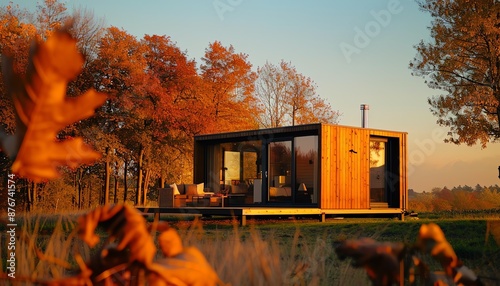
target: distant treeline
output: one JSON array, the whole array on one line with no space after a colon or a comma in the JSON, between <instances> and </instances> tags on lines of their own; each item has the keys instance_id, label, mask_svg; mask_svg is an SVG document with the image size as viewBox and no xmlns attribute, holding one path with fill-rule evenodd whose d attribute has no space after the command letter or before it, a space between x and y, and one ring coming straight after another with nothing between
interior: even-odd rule
<instances>
[{"instance_id":1,"label":"distant treeline","mask_svg":"<svg viewBox=\"0 0 500 286\"><path fill-rule=\"evenodd\" d=\"M500 186L496 185L487 187L478 185L474 187L466 186L460 186L450 189L446 187L442 188L433 188L431 192L416 192L412 189L409 189L408 193L409 203L409 210L417 212L429 212L452 211L475 210L482 210L500 208Z\"/></svg>"}]
</instances>

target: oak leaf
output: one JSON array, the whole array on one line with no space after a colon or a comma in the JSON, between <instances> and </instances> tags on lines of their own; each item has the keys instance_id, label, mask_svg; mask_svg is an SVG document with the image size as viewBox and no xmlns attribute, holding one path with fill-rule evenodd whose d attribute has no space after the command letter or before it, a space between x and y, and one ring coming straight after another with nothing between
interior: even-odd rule
<instances>
[{"instance_id":1,"label":"oak leaf","mask_svg":"<svg viewBox=\"0 0 500 286\"><path fill-rule=\"evenodd\" d=\"M84 61L76 46L76 40L71 37L69 33L61 30L53 33L45 42L37 42L32 49L26 74L22 76L14 71L11 58L2 55L2 70L4 77L4 83L13 101L15 109L17 129L15 135L7 135L0 132L0 138L2 149L13 161L12 172L22 177L28 178L36 182L44 181L58 177L57 167L68 166L74 169L81 164L89 164L100 158L100 154L94 151L84 143L82 138L76 138L60 141L56 140L58 132L69 125L93 115L95 109L106 100L106 96L93 90L89 90L79 97L66 98L67 83L80 73Z\"/></svg>"}]
</instances>

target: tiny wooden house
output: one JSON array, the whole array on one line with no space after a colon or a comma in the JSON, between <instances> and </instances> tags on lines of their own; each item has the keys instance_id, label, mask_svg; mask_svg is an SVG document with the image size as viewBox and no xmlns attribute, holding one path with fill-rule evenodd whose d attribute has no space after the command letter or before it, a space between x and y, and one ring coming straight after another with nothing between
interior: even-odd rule
<instances>
[{"instance_id":1,"label":"tiny wooden house","mask_svg":"<svg viewBox=\"0 0 500 286\"><path fill-rule=\"evenodd\" d=\"M404 211L407 205L407 133L318 123L305 125L195 136L194 169L194 183L202 183L213 192L221 193L233 198L233 204L245 207L318 208L327 213L341 210L366 213L362 210L379 210L388 209Z\"/></svg>"}]
</instances>

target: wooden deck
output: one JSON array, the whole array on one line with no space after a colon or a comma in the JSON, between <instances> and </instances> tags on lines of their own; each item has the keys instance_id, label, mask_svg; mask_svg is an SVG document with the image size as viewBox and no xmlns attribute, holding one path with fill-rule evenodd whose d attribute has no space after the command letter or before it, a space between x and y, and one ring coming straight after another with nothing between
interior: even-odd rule
<instances>
[{"instance_id":1,"label":"wooden deck","mask_svg":"<svg viewBox=\"0 0 500 286\"><path fill-rule=\"evenodd\" d=\"M245 227L247 216L318 216L318 219L322 222L326 222L326 216L345 215L395 215L400 216L401 220L404 220L404 210L397 208L383 208L361 209L331 209L309 208L297 208L259 207L189 207L175 208L153 207L137 207L138 210L144 213L159 215L160 214L188 214L208 216L226 216L239 218L241 225Z\"/></svg>"}]
</instances>

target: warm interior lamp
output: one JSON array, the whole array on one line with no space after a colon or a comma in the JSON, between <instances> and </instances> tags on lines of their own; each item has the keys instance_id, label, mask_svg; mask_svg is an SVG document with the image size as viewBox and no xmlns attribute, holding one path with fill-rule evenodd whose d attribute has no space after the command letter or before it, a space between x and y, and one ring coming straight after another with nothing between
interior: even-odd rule
<instances>
[{"instance_id":1,"label":"warm interior lamp","mask_svg":"<svg viewBox=\"0 0 500 286\"><path fill-rule=\"evenodd\" d=\"M298 190L301 191L305 191L303 192L307 191L307 188L305 184L303 183L302 182L299 186Z\"/></svg>"}]
</instances>

